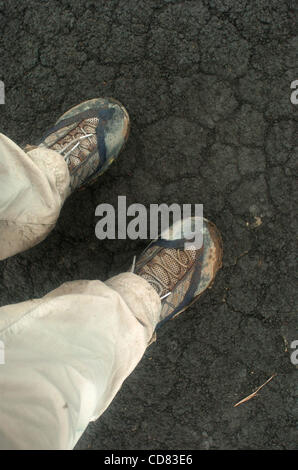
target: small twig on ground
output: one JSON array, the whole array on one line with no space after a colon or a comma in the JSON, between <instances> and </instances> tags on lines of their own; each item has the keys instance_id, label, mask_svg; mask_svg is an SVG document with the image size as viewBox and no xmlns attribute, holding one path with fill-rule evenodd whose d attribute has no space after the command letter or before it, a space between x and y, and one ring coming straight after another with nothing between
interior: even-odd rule
<instances>
[{"instance_id":1,"label":"small twig on ground","mask_svg":"<svg viewBox=\"0 0 298 470\"><path fill-rule=\"evenodd\" d=\"M234 407L236 407L248 401L257 395L258 392L268 383L278 374L273 374L266 382L259 387L251 394L234 405Z\"/></svg>"}]
</instances>

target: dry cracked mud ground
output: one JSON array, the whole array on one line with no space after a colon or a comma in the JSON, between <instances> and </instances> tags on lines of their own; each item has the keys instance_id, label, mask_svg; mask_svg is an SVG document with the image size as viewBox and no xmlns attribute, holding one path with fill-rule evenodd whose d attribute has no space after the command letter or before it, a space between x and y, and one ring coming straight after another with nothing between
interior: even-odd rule
<instances>
[{"instance_id":1,"label":"dry cracked mud ground","mask_svg":"<svg viewBox=\"0 0 298 470\"><path fill-rule=\"evenodd\" d=\"M34 143L62 112L81 101L98 96L114 96L126 106L132 118L132 131L127 147L119 159L95 186L72 196L65 204L57 227L43 243L27 252L0 263L0 296L2 305L44 295L65 281L77 279L105 279L128 268L134 254L144 247L144 241L98 241L95 236L95 207L102 202L117 204L117 195L127 195L127 203L204 203L204 214L218 225L224 239L224 263L213 287L191 309L164 327L109 408L97 422L90 424L76 448L84 449L297 449L298 393L297 367L290 362L290 343L298 338L294 280L296 219L293 208L297 197L294 181L297 158L297 107L290 102L290 83L298 78L297 55L297 3L293 0L181 0L97 0L92 1L70 0L0 1L0 78L6 84L6 104L0 108L0 130L19 144ZM277 374L255 398L238 407L232 406L267 380L273 374Z\"/></svg>"}]
</instances>

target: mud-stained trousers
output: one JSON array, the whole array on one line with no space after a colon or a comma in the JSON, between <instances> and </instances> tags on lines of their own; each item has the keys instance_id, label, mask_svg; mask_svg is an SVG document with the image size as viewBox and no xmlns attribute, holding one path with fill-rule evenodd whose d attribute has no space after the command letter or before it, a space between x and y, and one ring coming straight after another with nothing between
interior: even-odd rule
<instances>
[{"instance_id":1,"label":"mud-stained trousers","mask_svg":"<svg viewBox=\"0 0 298 470\"><path fill-rule=\"evenodd\" d=\"M0 314L0 449L72 449L90 422L97 419L109 405L124 381L139 362L153 334L160 310L160 300L154 289L143 278L131 273L123 273L105 282L97 280L68 282L41 298L1 307ZM53 150L35 149L27 153L4 135L0 134L0 260L30 248L45 238L55 225L64 201L70 193L68 168L63 158Z\"/></svg>"}]
</instances>

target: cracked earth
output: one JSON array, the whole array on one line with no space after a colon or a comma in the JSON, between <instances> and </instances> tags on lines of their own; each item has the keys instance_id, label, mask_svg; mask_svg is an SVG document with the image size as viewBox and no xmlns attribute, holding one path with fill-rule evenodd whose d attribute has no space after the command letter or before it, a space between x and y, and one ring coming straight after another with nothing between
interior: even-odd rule
<instances>
[{"instance_id":1,"label":"cracked earth","mask_svg":"<svg viewBox=\"0 0 298 470\"><path fill-rule=\"evenodd\" d=\"M223 267L210 290L184 314L164 326L109 408L97 422L90 424L76 448L84 449L298 449L298 391L297 368L290 361L290 343L298 337L294 276L297 226L293 211L297 190L294 182L297 157L297 107L290 102L290 83L298 78L297 55L297 3L291 0L172 0L52 0L0 1L0 78L6 84L6 104L0 107L0 130L20 145L33 144L64 111L81 101L100 96L113 96L126 106L131 116L132 131L126 149L108 172L91 188L75 194L66 202L55 230L37 247L0 263L0 302L4 305L42 296L66 281L81 279L105 279L128 268L134 255L144 248L144 241L98 241L95 236L95 207L102 202L117 204L117 195L127 195L127 203L204 203L204 216L211 219L221 231L224 243ZM254 391L274 374L278 374L253 399L235 408L234 404Z\"/></svg>"}]
</instances>

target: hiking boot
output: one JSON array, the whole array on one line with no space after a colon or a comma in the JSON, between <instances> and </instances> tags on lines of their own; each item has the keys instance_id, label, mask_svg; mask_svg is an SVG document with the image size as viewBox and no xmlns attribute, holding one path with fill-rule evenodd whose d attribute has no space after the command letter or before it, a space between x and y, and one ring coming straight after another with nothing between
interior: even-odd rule
<instances>
[{"instance_id":1,"label":"hiking boot","mask_svg":"<svg viewBox=\"0 0 298 470\"><path fill-rule=\"evenodd\" d=\"M222 242L220 234L215 225L206 219L201 220L203 233L203 243L201 248L185 249L185 244L195 227L195 218L192 217L176 222L170 229L167 239L163 238L163 234L151 243L136 262L134 273L144 278L157 292L161 299L161 307L160 318L156 330L165 322L181 313L197 300L204 291L212 285L216 274L222 264ZM176 238L178 233L180 238Z\"/></svg>"},{"instance_id":2,"label":"hiking boot","mask_svg":"<svg viewBox=\"0 0 298 470\"><path fill-rule=\"evenodd\" d=\"M70 175L70 180L71 190L82 188L91 184L103 173L118 156L128 138L129 132L129 117L127 111L120 103L113 99L109 98L99 98L86 101L72 108L60 117L54 126L45 135L38 144L38 147L51 149L61 154L67 163ZM33 147L28 145L24 150L29 152Z\"/></svg>"}]
</instances>

